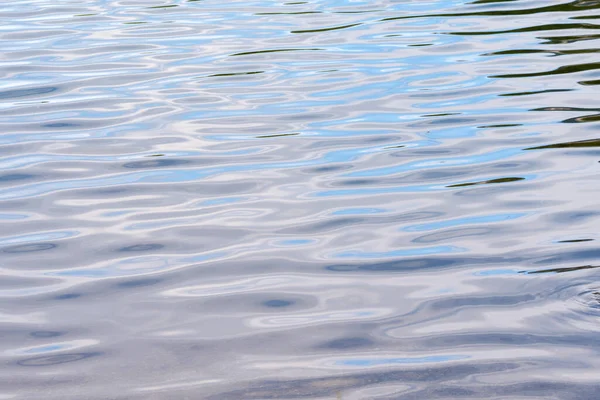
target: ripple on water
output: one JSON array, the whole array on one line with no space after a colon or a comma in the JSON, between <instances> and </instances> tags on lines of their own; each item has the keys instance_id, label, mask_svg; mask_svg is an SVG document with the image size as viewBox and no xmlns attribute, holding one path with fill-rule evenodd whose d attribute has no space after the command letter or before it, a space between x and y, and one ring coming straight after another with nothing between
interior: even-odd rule
<instances>
[{"instance_id":1,"label":"ripple on water","mask_svg":"<svg viewBox=\"0 0 600 400\"><path fill-rule=\"evenodd\" d=\"M377 399L597 399L597 389L600 251L597 246L600 109L593 102L599 81L600 2L585 0L294 1L76 1L15 0L0 7L3 79L0 88L0 356L4 367L0 398L84 399L128 398L274 399L279 398Z\"/></svg>"}]
</instances>

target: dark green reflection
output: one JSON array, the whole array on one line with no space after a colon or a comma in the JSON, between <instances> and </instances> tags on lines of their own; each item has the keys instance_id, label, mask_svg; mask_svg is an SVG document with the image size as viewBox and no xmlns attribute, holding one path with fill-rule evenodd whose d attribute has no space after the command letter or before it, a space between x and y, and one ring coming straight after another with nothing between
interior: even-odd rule
<instances>
[{"instance_id":1,"label":"dark green reflection","mask_svg":"<svg viewBox=\"0 0 600 400\"><path fill-rule=\"evenodd\" d=\"M558 242L560 243L572 243L587 242L595 240L593 239L574 239L570 240L564 240Z\"/></svg>"},{"instance_id":2,"label":"dark green reflection","mask_svg":"<svg viewBox=\"0 0 600 400\"><path fill-rule=\"evenodd\" d=\"M514 50L510 50L498 51L484 54L481 56L495 56L510 55L533 54L547 54L551 56L573 55L580 54L591 54L600 53L600 49L584 49L562 50L556 50L534 49L516 49Z\"/></svg>"},{"instance_id":3,"label":"dark green reflection","mask_svg":"<svg viewBox=\"0 0 600 400\"><path fill-rule=\"evenodd\" d=\"M548 93L563 92L567 92L575 90L573 89L549 89L547 90L537 91L523 92L511 93L501 94L498 96L506 97L531 95Z\"/></svg>"},{"instance_id":4,"label":"dark green reflection","mask_svg":"<svg viewBox=\"0 0 600 400\"><path fill-rule=\"evenodd\" d=\"M251 75L262 74L265 72L263 71L250 71L248 72L228 73L214 74L207 76L210 77L223 77L236 76Z\"/></svg>"},{"instance_id":5,"label":"dark green reflection","mask_svg":"<svg viewBox=\"0 0 600 400\"><path fill-rule=\"evenodd\" d=\"M315 51L324 50L320 48L286 48L284 49L276 49L260 50L256 51L246 52L235 53L230 55L231 57L238 56L253 55L257 54L272 53L282 52L305 51Z\"/></svg>"},{"instance_id":6,"label":"dark green reflection","mask_svg":"<svg viewBox=\"0 0 600 400\"><path fill-rule=\"evenodd\" d=\"M582 0L577 0L569 3L526 9L509 10L487 11L464 13L450 13L410 16L390 17L382 19L381 21L385 21L405 19L439 17L454 17L477 16L498 16L521 15L528 15L541 13L560 12L568 13L569 12L579 12L589 10L600 9L600 2L596 1ZM494 2L490 0L487 1L482 0L472 4Z\"/></svg>"},{"instance_id":7,"label":"dark green reflection","mask_svg":"<svg viewBox=\"0 0 600 400\"><path fill-rule=\"evenodd\" d=\"M553 273L562 273L576 271L581 270L585 270L590 269L599 268L600 266L588 265L583 266L571 267L556 268L540 270L523 272L527 274L532 274Z\"/></svg>"},{"instance_id":8,"label":"dark green reflection","mask_svg":"<svg viewBox=\"0 0 600 400\"><path fill-rule=\"evenodd\" d=\"M337 30L345 29L357 26L362 25L362 23L354 23L356 24L351 24L339 26L330 27L326 28L315 29L305 30L296 30L290 32L292 33L310 33L323 32Z\"/></svg>"},{"instance_id":9,"label":"dark green reflection","mask_svg":"<svg viewBox=\"0 0 600 400\"><path fill-rule=\"evenodd\" d=\"M323 12L317 11L300 11L298 12L268 12L256 13L254 14L258 16L279 15L295 15L316 14L320 14Z\"/></svg>"},{"instance_id":10,"label":"dark green reflection","mask_svg":"<svg viewBox=\"0 0 600 400\"><path fill-rule=\"evenodd\" d=\"M573 148L596 147L600 147L600 139L593 139L589 140L577 141L553 144L547 145L527 148L523 150L539 150L543 149L564 148Z\"/></svg>"},{"instance_id":11,"label":"dark green reflection","mask_svg":"<svg viewBox=\"0 0 600 400\"><path fill-rule=\"evenodd\" d=\"M565 74L581 72L600 69L600 62L593 62L595 63L578 64L572 65L562 66L550 71L539 72L533 73L513 74L493 75L489 78L517 78L534 77Z\"/></svg>"},{"instance_id":12,"label":"dark green reflection","mask_svg":"<svg viewBox=\"0 0 600 400\"><path fill-rule=\"evenodd\" d=\"M568 24L548 24L515 29L508 30L494 31L472 32L449 32L448 34L465 36L484 35L504 34L511 33L536 32L541 31L545 31L573 29L593 29L595 30L600 29L600 25L589 24L585 23L572 23Z\"/></svg>"},{"instance_id":13,"label":"dark green reflection","mask_svg":"<svg viewBox=\"0 0 600 400\"><path fill-rule=\"evenodd\" d=\"M278 134L264 135L256 136L256 138L274 138L278 137L295 136L301 134L297 132L293 133L286 133Z\"/></svg>"},{"instance_id":14,"label":"dark green reflection","mask_svg":"<svg viewBox=\"0 0 600 400\"><path fill-rule=\"evenodd\" d=\"M507 177L505 178L501 178L489 180L474 182L463 183L459 184L456 184L445 186L450 188L457 187L462 187L478 185L487 184L505 183L510 182L520 181L525 179L526 178L518 177Z\"/></svg>"}]
</instances>

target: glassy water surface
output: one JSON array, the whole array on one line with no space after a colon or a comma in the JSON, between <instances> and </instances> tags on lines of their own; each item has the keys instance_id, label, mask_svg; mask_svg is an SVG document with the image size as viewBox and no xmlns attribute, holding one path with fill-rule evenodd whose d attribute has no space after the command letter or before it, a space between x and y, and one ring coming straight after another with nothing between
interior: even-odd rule
<instances>
[{"instance_id":1,"label":"glassy water surface","mask_svg":"<svg viewBox=\"0 0 600 400\"><path fill-rule=\"evenodd\" d=\"M594 0L308 0L304 1L172 0L13 0L0 5L0 386L0 399L505 399L597 400L600 387L600 247L600 163L600 1Z\"/></svg>"}]
</instances>

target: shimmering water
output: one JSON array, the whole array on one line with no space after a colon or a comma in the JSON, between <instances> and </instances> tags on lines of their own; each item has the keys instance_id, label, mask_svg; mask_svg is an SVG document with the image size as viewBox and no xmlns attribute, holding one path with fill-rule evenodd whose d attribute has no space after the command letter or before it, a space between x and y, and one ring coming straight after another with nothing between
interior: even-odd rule
<instances>
[{"instance_id":1,"label":"shimmering water","mask_svg":"<svg viewBox=\"0 0 600 400\"><path fill-rule=\"evenodd\" d=\"M600 0L373 0L242 1L236 0L10 0L0 5L0 399L490 399L597 400L600 387L600 246L600 148Z\"/></svg>"}]
</instances>

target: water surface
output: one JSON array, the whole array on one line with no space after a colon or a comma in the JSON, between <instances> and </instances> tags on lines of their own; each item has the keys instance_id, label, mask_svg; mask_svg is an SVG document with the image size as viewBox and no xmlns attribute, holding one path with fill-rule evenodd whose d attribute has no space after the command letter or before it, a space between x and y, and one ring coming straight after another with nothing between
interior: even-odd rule
<instances>
[{"instance_id":1,"label":"water surface","mask_svg":"<svg viewBox=\"0 0 600 400\"><path fill-rule=\"evenodd\" d=\"M390 399L597 400L600 359L599 207L600 107L597 101L600 81L600 0L267 1L209 0L13 0L0 6L0 328L0 399Z\"/></svg>"}]
</instances>

